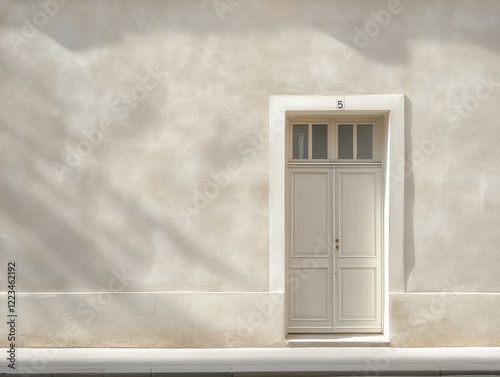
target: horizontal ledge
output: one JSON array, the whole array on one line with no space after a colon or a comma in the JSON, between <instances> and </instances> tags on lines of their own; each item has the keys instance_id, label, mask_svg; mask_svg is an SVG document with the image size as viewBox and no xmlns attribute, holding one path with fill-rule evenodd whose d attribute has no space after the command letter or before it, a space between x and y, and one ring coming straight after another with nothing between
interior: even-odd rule
<instances>
[{"instance_id":1,"label":"horizontal ledge","mask_svg":"<svg viewBox=\"0 0 500 377\"><path fill-rule=\"evenodd\" d=\"M163 291L165 292L159 291L78 291L56 292L58 291L49 292L39 291L41 292L31 291L24 292L16 292L16 295L84 295L107 294L126 294L135 295L140 294L163 295L215 295L220 294L227 295L225 294L236 295L246 295L244 294L252 295L285 294L285 291L211 291ZM7 292L0 292L0 296L7 296Z\"/></svg>"},{"instance_id":2,"label":"horizontal ledge","mask_svg":"<svg viewBox=\"0 0 500 377\"><path fill-rule=\"evenodd\" d=\"M51 291L53 292L42 291L38 292L34 291L16 292L16 295L23 296L21 295L31 296L54 295L64 296L65 295L88 295L105 294L142 295L261 295L278 294L285 295L284 291L273 290L271 291L204 291L136 291L71 291L63 292ZM490 296L500 296L500 292L481 292L477 291L473 292L451 291L437 291L433 292L389 292L389 296L403 296L432 295L453 296L451 295ZM7 292L0 292L0 297L2 298L7 296Z\"/></svg>"},{"instance_id":3,"label":"horizontal ledge","mask_svg":"<svg viewBox=\"0 0 500 377\"><path fill-rule=\"evenodd\" d=\"M18 364L26 368L37 367L44 361L43 371L48 372L76 368L81 370L104 369L104 373L125 371L149 369L153 372L254 372L304 372L325 373L324 376L341 375L350 375L360 371L373 371L380 375L420 375L424 372L442 374L478 374L482 375L498 373L500 369L499 357L500 348L492 347L460 348L392 348L388 347L352 348L338 348L334 351L327 348L297 348L206 348L202 349L128 348L82 348L63 349L31 348L18 348ZM0 375L8 371L6 367L0 367ZM8 348L0 348L0 352L6 354ZM282 374L283 377L288 377L292 374Z\"/></svg>"},{"instance_id":4,"label":"horizontal ledge","mask_svg":"<svg viewBox=\"0 0 500 377\"><path fill-rule=\"evenodd\" d=\"M287 166L312 166L310 167L319 166L323 167L346 166L381 166L381 162L338 162L326 161L324 162L287 162Z\"/></svg>"},{"instance_id":5,"label":"horizontal ledge","mask_svg":"<svg viewBox=\"0 0 500 377\"><path fill-rule=\"evenodd\" d=\"M500 292L496 291L469 291L432 291L428 292L389 292L389 296L402 296L423 295L478 295L500 295Z\"/></svg>"}]
</instances>

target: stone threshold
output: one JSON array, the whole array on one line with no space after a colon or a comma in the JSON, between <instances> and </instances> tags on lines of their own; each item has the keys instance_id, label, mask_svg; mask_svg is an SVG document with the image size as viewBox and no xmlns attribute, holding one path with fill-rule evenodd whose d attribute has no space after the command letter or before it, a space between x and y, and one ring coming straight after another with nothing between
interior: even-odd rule
<instances>
[{"instance_id":1,"label":"stone threshold","mask_svg":"<svg viewBox=\"0 0 500 377\"><path fill-rule=\"evenodd\" d=\"M295 334L287 336L288 346L291 347L390 347L390 342L388 337L380 334L369 335L345 334L328 335L322 334Z\"/></svg>"}]
</instances>

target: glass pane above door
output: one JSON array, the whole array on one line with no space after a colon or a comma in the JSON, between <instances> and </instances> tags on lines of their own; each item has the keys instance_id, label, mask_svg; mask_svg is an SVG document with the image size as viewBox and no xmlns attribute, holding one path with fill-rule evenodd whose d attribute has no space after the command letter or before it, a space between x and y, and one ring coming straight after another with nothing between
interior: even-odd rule
<instances>
[{"instance_id":1,"label":"glass pane above door","mask_svg":"<svg viewBox=\"0 0 500 377\"><path fill-rule=\"evenodd\" d=\"M353 124L339 124L338 127L338 159L353 159Z\"/></svg>"},{"instance_id":2,"label":"glass pane above door","mask_svg":"<svg viewBox=\"0 0 500 377\"><path fill-rule=\"evenodd\" d=\"M292 159L308 159L308 124L293 124L293 136Z\"/></svg>"},{"instance_id":3,"label":"glass pane above door","mask_svg":"<svg viewBox=\"0 0 500 377\"><path fill-rule=\"evenodd\" d=\"M373 125L369 124L357 124L357 159L373 159Z\"/></svg>"},{"instance_id":4,"label":"glass pane above door","mask_svg":"<svg viewBox=\"0 0 500 377\"><path fill-rule=\"evenodd\" d=\"M325 124L312 124L312 159L328 159L328 126Z\"/></svg>"}]
</instances>

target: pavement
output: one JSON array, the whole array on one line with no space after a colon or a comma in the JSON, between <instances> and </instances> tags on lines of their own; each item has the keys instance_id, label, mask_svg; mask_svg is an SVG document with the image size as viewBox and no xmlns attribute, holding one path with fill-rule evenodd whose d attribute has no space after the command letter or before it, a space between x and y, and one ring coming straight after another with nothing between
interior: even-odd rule
<instances>
[{"instance_id":1,"label":"pavement","mask_svg":"<svg viewBox=\"0 0 500 377\"><path fill-rule=\"evenodd\" d=\"M490 348L402 348L380 347L310 347L306 348L271 348L171 349L96 349L17 349L15 356L15 370L5 366L10 363L4 356L0 362L0 377L6 377L11 375L54 376L93 376L164 377L179 376L190 377L195 376L218 377L288 377L365 376L500 376L500 347ZM9 355L9 349L0 349L1 355Z\"/></svg>"}]
</instances>

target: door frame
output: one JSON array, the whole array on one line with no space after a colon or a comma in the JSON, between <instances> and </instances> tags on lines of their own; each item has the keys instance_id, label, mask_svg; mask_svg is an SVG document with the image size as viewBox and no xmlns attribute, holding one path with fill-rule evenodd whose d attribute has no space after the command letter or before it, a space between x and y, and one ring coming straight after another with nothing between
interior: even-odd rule
<instances>
[{"instance_id":1,"label":"door frame","mask_svg":"<svg viewBox=\"0 0 500 377\"><path fill-rule=\"evenodd\" d=\"M401 94L383 95L337 96L271 96L269 133L270 143L270 174L269 255L269 292L285 295L286 271L285 263L286 259L285 250L286 233L285 216L285 179L286 169L285 140L286 118L290 115L296 116L303 115L382 116L384 132L383 151L383 221L384 289L383 334L389 337L389 293L404 292L404 256L403 252L404 214L404 192L405 170L404 148L405 122L405 96ZM283 316L282 329L284 339L287 333L285 318ZM342 110L337 109L337 104L340 100L344 101Z\"/></svg>"}]
</instances>

